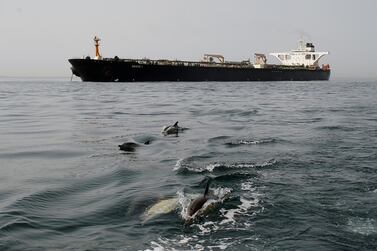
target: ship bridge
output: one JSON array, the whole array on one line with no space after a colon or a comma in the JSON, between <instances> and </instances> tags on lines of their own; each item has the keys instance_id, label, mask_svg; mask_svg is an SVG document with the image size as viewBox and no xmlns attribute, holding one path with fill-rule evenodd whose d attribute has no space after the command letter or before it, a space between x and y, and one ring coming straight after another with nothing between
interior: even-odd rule
<instances>
[{"instance_id":1,"label":"ship bridge","mask_svg":"<svg viewBox=\"0 0 377 251\"><path fill-rule=\"evenodd\" d=\"M268 55L274 56L283 64L281 65L292 66L314 66L318 67L318 63L320 59L321 58L325 55L329 55L329 52L316 52L315 49L314 45L311 43L306 43L302 40L300 40L298 48L294 50L292 50L288 52L283 52L271 53Z\"/></svg>"}]
</instances>

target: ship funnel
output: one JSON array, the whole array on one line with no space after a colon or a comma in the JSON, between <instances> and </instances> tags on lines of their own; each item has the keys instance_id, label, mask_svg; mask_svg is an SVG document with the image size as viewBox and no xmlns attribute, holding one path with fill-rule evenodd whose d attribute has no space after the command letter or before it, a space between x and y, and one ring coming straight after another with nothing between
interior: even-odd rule
<instances>
[{"instance_id":1,"label":"ship funnel","mask_svg":"<svg viewBox=\"0 0 377 251\"><path fill-rule=\"evenodd\" d=\"M100 53L99 46L100 46L99 42L102 41L96 36L94 37L95 47L95 59L100 60L102 59L102 57Z\"/></svg>"}]
</instances>

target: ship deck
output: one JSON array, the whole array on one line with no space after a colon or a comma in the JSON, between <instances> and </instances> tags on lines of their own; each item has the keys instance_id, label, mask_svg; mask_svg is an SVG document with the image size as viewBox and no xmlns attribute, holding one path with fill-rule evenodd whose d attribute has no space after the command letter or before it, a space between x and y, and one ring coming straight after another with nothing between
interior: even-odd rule
<instances>
[{"instance_id":1,"label":"ship deck","mask_svg":"<svg viewBox=\"0 0 377 251\"><path fill-rule=\"evenodd\" d=\"M319 69L319 67L313 66L307 67L309 66L289 66L277 64L266 64L261 67L255 67L249 60L237 62L235 61L227 61L223 63L214 62L194 61L171 60L165 59L160 59L156 60L150 59L123 59L114 57L116 58L104 58L100 61L115 62L124 62L136 64L141 65L148 65L171 66L177 66L198 67L202 67L225 68L238 68L243 69L258 68L281 69L303 69L307 70L310 69L314 70Z\"/></svg>"}]
</instances>

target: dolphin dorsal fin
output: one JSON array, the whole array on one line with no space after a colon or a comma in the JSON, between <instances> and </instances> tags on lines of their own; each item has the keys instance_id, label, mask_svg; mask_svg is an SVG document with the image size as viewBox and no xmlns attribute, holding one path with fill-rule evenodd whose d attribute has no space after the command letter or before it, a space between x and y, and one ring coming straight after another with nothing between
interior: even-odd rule
<instances>
[{"instance_id":1,"label":"dolphin dorsal fin","mask_svg":"<svg viewBox=\"0 0 377 251\"><path fill-rule=\"evenodd\" d=\"M206 185L206 187L204 192L204 196L207 196L209 190L210 180L211 179L208 179Z\"/></svg>"},{"instance_id":2,"label":"dolphin dorsal fin","mask_svg":"<svg viewBox=\"0 0 377 251\"><path fill-rule=\"evenodd\" d=\"M177 127L178 127L178 121L172 126Z\"/></svg>"}]
</instances>

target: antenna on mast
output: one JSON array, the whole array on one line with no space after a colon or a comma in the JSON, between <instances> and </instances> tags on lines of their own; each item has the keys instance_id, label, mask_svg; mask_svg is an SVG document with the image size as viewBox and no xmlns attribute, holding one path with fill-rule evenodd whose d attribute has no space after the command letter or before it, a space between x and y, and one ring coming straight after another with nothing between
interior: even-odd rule
<instances>
[{"instance_id":1,"label":"antenna on mast","mask_svg":"<svg viewBox=\"0 0 377 251\"><path fill-rule=\"evenodd\" d=\"M305 36L301 35L299 41L299 43L298 50L303 51L305 50L305 42L304 37Z\"/></svg>"}]
</instances>

